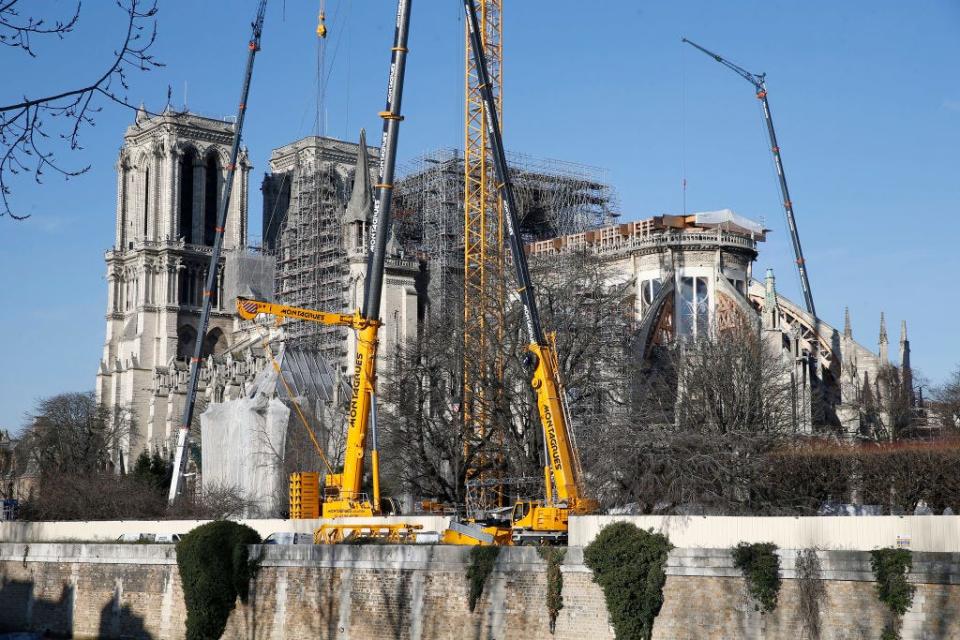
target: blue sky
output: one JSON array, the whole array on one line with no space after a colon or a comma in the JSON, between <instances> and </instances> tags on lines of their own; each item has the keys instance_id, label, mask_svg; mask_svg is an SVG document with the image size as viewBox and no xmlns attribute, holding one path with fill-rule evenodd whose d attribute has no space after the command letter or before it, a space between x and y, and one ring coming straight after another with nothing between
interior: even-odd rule
<instances>
[{"instance_id":1,"label":"blue sky","mask_svg":"<svg viewBox=\"0 0 960 640\"><path fill-rule=\"evenodd\" d=\"M844 305L851 308L855 338L875 347L880 312L885 310L894 343L901 318L909 322L914 364L935 384L960 364L957 238L960 228L960 1L937 0L688 2L505 0L505 140L511 150L602 167L616 190L625 220L683 210L682 177L687 177L687 210L731 208L774 229L755 268L774 267L782 294L801 300L759 108L748 83L679 40L685 36L755 72L764 71L819 313L828 322L841 327ZM50 176L42 187L24 179L13 183L15 208L33 217L22 224L0 217L0 288L7 308L0 319L5 355L0 378L0 427L17 428L36 399L62 391L92 389L104 337L105 287L103 253L113 242L116 156L132 112L106 104L94 127L83 132L84 150L60 158L73 166L93 165L89 173L68 182ZM132 76L128 99L161 110L171 85L174 105L215 117L234 113L255 0L224 2L161 1L155 54L166 68ZM251 93L245 139L255 166L251 182L251 239L260 233L260 180L271 149L313 132L316 97L316 1L272 0ZM417 0L414 8L399 155L402 160L439 147L462 147L463 23L458 0ZM391 0L328 0L327 88L323 104L325 133L354 139L360 127L379 131L376 112L382 107L394 8ZM63 41L36 41L36 61L8 48L0 49L0 104L57 90L89 78L106 64L118 36L120 14L113 2L86 2L76 32ZM43 0L33 3L46 12L57 3Z\"/></svg>"}]
</instances>

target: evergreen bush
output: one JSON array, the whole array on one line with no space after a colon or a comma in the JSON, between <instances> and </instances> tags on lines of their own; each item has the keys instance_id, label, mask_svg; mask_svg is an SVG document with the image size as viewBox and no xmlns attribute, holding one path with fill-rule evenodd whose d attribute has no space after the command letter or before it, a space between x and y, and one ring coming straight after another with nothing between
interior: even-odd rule
<instances>
[{"instance_id":1,"label":"evergreen bush","mask_svg":"<svg viewBox=\"0 0 960 640\"><path fill-rule=\"evenodd\" d=\"M757 609L763 613L772 612L776 607L781 581L779 573L780 567L779 557L776 553L777 547L774 543L740 543L730 551L736 568L741 570L746 581L750 594L757 603Z\"/></svg>"},{"instance_id":2,"label":"evergreen bush","mask_svg":"<svg viewBox=\"0 0 960 640\"><path fill-rule=\"evenodd\" d=\"M584 550L584 562L593 572L595 581L603 590L609 614L618 640L650 640L655 619L663 603L662 589L666 579L664 571L668 553L672 546L664 535L641 530L631 523L619 522L604 527L595 539Z\"/></svg>"},{"instance_id":3,"label":"evergreen bush","mask_svg":"<svg viewBox=\"0 0 960 640\"><path fill-rule=\"evenodd\" d=\"M871 551L871 567L877 582L878 599L887 606L893 616L893 623L884 632L884 640L900 640L899 627L900 617L911 607L916 587L908 582L908 575L912 565L912 553L907 549L885 548Z\"/></svg>"},{"instance_id":4,"label":"evergreen bush","mask_svg":"<svg viewBox=\"0 0 960 640\"><path fill-rule=\"evenodd\" d=\"M216 640L220 638L238 597L245 603L249 594L249 582L256 572L256 563L249 560L248 545L261 543L261 538L256 531L244 525L228 521L214 521L191 530L176 546L177 558L187 612L187 640Z\"/></svg>"},{"instance_id":5,"label":"evergreen bush","mask_svg":"<svg viewBox=\"0 0 960 640\"><path fill-rule=\"evenodd\" d=\"M467 578L469 585L469 610L473 612L482 593L486 582L493 569L500 550L500 546L474 546L470 552L470 563L467 570Z\"/></svg>"},{"instance_id":6,"label":"evergreen bush","mask_svg":"<svg viewBox=\"0 0 960 640\"><path fill-rule=\"evenodd\" d=\"M547 563L547 588L546 603L549 615L549 629L551 634L555 633L556 620L559 612L563 607L563 598L562 594L563 584L563 579L560 567L566 553L566 548L550 547L538 547L538 553Z\"/></svg>"}]
</instances>

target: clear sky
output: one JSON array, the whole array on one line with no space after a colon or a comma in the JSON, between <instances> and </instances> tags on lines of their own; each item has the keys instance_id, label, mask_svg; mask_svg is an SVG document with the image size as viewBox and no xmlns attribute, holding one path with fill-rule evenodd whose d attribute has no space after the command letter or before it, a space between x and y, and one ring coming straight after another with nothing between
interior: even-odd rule
<instances>
[{"instance_id":1,"label":"clear sky","mask_svg":"<svg viewBox=\"0 0 960 640\"><path fill-rule=\"evenodd\" d=\"M886 312L894 354L901 318L908 321L915 365L935 384L960 364L958 276L960 272L960 2L949 0L669 2L541 0L505 0L505 140L511 150L602 167L617 192L624 220L683 211L682 178L687 177L687 211L731 208L774 229L756 264L757 274L773 266L781 294L802 301L760 112L750 84L680 41L683 35L751 70L767 73L770 97L818 310L826 322L842 327L844 306L850 306L855 338L875 349L880 311ZM103 253L113 243L116 187L114 163L132 112L107 104L83 135L84 150L60 158L72 166L93 165L89 173L68 182L50 176L42 187L27 179L14 182L13 205L33 217L23 223L0 217L0 286L5 308L0 318L4 356L0 374L0 427L17 428L37 398L63 391L93 389L104 336L106 296ZM161 0L155 54L167 67L131 77L128 99L160 111L172 86L174 106L217 117L235 113L255 0L212 1ZM254 165L250 196L251 240L260 235L260 181L271 149L313 132L317 90L316 1L271 1L250 97L245 139ZM462 147L463 22L459 0L415 0L399 153L401 161L438 147ZM379 132L395 4L390 0L328 0L327 74L323 121L326 134L355 139L360 127ZM8 48L0 49L0 104L64 89L100 73L117 43L120 13L113 2L85 2L76 32L63 41L35 41L36 60ZM57 3L41 0L32 4L45 11Z\"/></svg>"}]
</instances>

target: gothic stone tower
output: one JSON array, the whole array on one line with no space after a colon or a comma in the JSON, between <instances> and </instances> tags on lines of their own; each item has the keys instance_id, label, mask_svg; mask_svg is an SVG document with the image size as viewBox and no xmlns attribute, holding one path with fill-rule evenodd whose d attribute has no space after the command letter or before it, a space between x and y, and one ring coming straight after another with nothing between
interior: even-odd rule
<instances>
[{"instance_id":1,"label":"gothic stone tower","mask_svg":"<svg viewBox=\"0 0 960 640\"><path fill-rule=\"evenodd\" d=\"M107 406L129 409L135 421L134 435L121 452L124 466L145 447L162 447L170 436L168 416L152 416L149 403L157 369L184 369L198 339L204 340L204 354L215 355L226 348L234 326L234 315L229 301L216 299L207 335L197 336L203 288L214 236L218 204L223 190L233 132L233 123L168 110L151 118L141 109L134 124L126 130L117 165L116 243L105 255L108 290L105 343L97 377L97 398ZM224 238L224 250L246 246L249 162L244 151L236 174Z\"/></svg>"}]
</instances>

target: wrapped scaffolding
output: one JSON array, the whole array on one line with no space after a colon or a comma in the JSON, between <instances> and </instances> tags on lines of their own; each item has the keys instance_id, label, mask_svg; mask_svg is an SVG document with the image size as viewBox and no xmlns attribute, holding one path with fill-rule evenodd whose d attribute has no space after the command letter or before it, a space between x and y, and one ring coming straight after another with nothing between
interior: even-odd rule
<instances>
[{"instance_id":1,"label":"wrapped scaffolding","mask_svg":"<svg viewBox=\"0 0 960 640\"><path fill-rule=\"evenodd\" d=\"M276 265L275 257L268 252L257 248L226 251L223 285L223 308L231 309L235 299L241 297L270 301L274 300L274 292Z\"/></svg>"}]
</instances>

